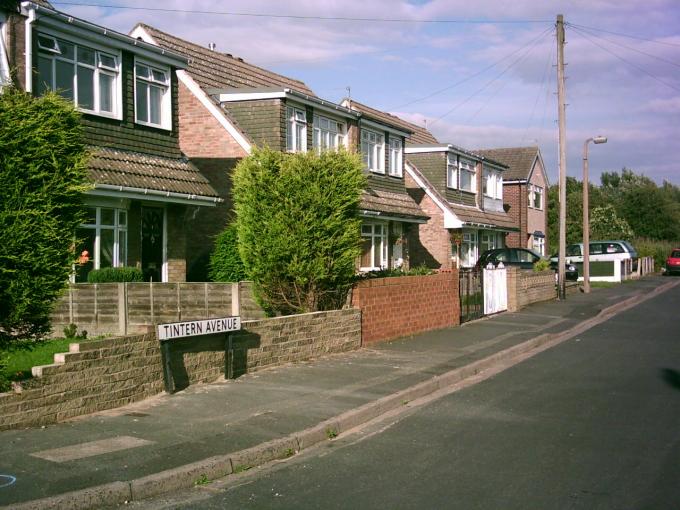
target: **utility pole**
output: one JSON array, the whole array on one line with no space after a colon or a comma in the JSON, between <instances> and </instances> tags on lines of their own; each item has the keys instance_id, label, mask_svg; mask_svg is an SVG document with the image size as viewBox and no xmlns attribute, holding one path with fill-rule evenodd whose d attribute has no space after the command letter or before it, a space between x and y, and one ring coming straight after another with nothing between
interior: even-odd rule
<instances>
[{"instance_id":1,"label":"utility pole","mask_svg":"<svg viewBox=\"0 0 680 510\"><path fill-rule=\"evenodd\" d=\"M566 109L565 100L564 53L565 37L563 15L557 15L556 29L557 37L557 50L558 60L557 67L558 101L559 141L559 245L558 268L558 298L563 301L566 297L565 277L566 237L566 123L565 112Z\"/></svg>"}]
</instances>

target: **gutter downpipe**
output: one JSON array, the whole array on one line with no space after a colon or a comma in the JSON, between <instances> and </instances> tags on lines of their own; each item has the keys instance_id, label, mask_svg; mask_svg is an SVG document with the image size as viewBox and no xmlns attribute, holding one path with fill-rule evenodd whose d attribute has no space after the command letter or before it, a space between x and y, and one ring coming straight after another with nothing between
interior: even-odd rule
<instances>
[{"instance_id":1,"label":"gutter downpipe","mask_svg":"<svg viewBox=\"0 0 680 510\"><path fill-rule=\"evenodd\" d=\"M28 16L25 22L25 86L26 92L33 94L33 76L32 67L33 63L32 50L32 23L36 20L35 12L35 8L30 8L28 12Z\"/></svg>"}]
</instances>

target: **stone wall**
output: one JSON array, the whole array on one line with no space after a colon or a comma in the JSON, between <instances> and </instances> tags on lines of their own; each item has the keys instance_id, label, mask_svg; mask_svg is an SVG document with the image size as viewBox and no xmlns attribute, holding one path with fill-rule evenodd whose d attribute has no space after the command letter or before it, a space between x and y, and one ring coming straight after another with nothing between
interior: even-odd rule
<instances>
[{"instance_id":1,"label":"stone wall","mask_svg":"<svg viewBox=\"0 0 680 510\"><path fill-rule=\"evenodd\" d=\"M508 311L517 311L526 306L532 303L553 300L557 298L555 283L555 273L551 270L543 271L538 273L531 270L524 270L508 265L507 269Z\"/></svg>"},{"instance_id":2,"label":"stone wall","mask_svg":"<svg viewBox=\"0 0 680 510\"><path fill-rule=\"evenodd\" d=\"M160 393L165 389L160 345L154 332L141 335L120 337L71 345L69 353L55 355L55 364L33 368L35 378L26 383L20 391L0 394L0 430L48 424L95 412L122 406ZM326 354L343 352L359 348L361 344L361 312L355 308L243 322L241 331L233 336L233 357L227 358L225 334L189 338L170 342L170 366L175 389L181 389L195 383L210 382L225 376L227 363L232 362L235 376L245 373Z\"/></svg>"},{"instance_id":3,"label":"stone wall","mask_svg":"<svg viewBox=\"0 0 680 510\"><path fill-rule=\"evenodd\" d=\"M369 279L359 283L353 288L351 300L353 306L362 310L362 343L367 343L388 340L429 330L453 326L460 324L460 313L458 279L458 273L455 269L448 272L425 276L411 276Z\"/></svg>"}]
</instances>

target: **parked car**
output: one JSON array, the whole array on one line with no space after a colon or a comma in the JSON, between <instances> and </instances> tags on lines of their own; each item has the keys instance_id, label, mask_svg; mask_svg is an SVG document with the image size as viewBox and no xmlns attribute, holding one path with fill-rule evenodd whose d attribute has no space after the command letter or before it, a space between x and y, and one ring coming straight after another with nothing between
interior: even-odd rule
<instances>
[{"instance_id":1,"label":"parked car","mask_svg":"<svg viewBox=\"0 0 680 510\"><path fill-rule=\"evenodd\" d=\"M516 266L525 269L532 269L535 262L543 258L532 250L521 248L498 248L483 252L476 264L476 268L485 268L490 263L496 266L501 262L506 266ZM566 264L565 269L565 277L567 280L574 281L578 280L578 272L576 267L572 264ZM551 262L551 268L556 271L557 265L556 261L553 265Z\"/></svg>"},{"instance_id":2,"label":"parked car","mask_svg":"<svg viewBox=\"0 0 680 510\"><path fill-rule=\"evenodd\" d=\"M591 241L589 244L589 257L591 262L606 261L614 261L628 259L633 259L633 270L637 270L637 263L638 255L635 249L629 242L621 240L606 240L602 241ZM574 243L568 245L565 252L566 258L566 262L570 264L583 264L583 243ZM551 262L557 265L558 254L554 254L551 258Z\"/></svg>"},{"instance_id":3,"label":"parked car","mask_svg":"<svg viewBox=\"0 0 680 510\"><path fill-rule=\"evenodd\" d=\"M680 247L672 250L670 255L666 260L665 270L665 274L668 275L680 273Z\"/></svg>"}]
</instances>

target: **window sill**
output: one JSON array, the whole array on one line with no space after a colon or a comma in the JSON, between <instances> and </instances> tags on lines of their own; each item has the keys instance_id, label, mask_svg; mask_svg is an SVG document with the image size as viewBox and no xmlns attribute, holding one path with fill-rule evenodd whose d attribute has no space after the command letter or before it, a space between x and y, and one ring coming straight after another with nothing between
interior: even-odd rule
<instances>
[{"instance_id":1,"label":"window sill","mask_svg":"<svg viewBox=\"0 0 680 510\"><path fill-rule=\"evenodd\" d=\"M170 132L173 130L171 129L173 128L162 125L145 122L137 120L135 120L135 124L151 128L158 129Z\"/></svg>"},{"instance_id":2,"label":"window sill","mask_svg":"<svg viewBox=\"0 0 680 510\"><path fill-rule=\"evenodd\" d=\"M77 108L78 111L83 114L95 117L106 118L106 119L122 121L122 115L111 114L99 112L94 111L81 108Z\"/></svg>"}]
</instances>

